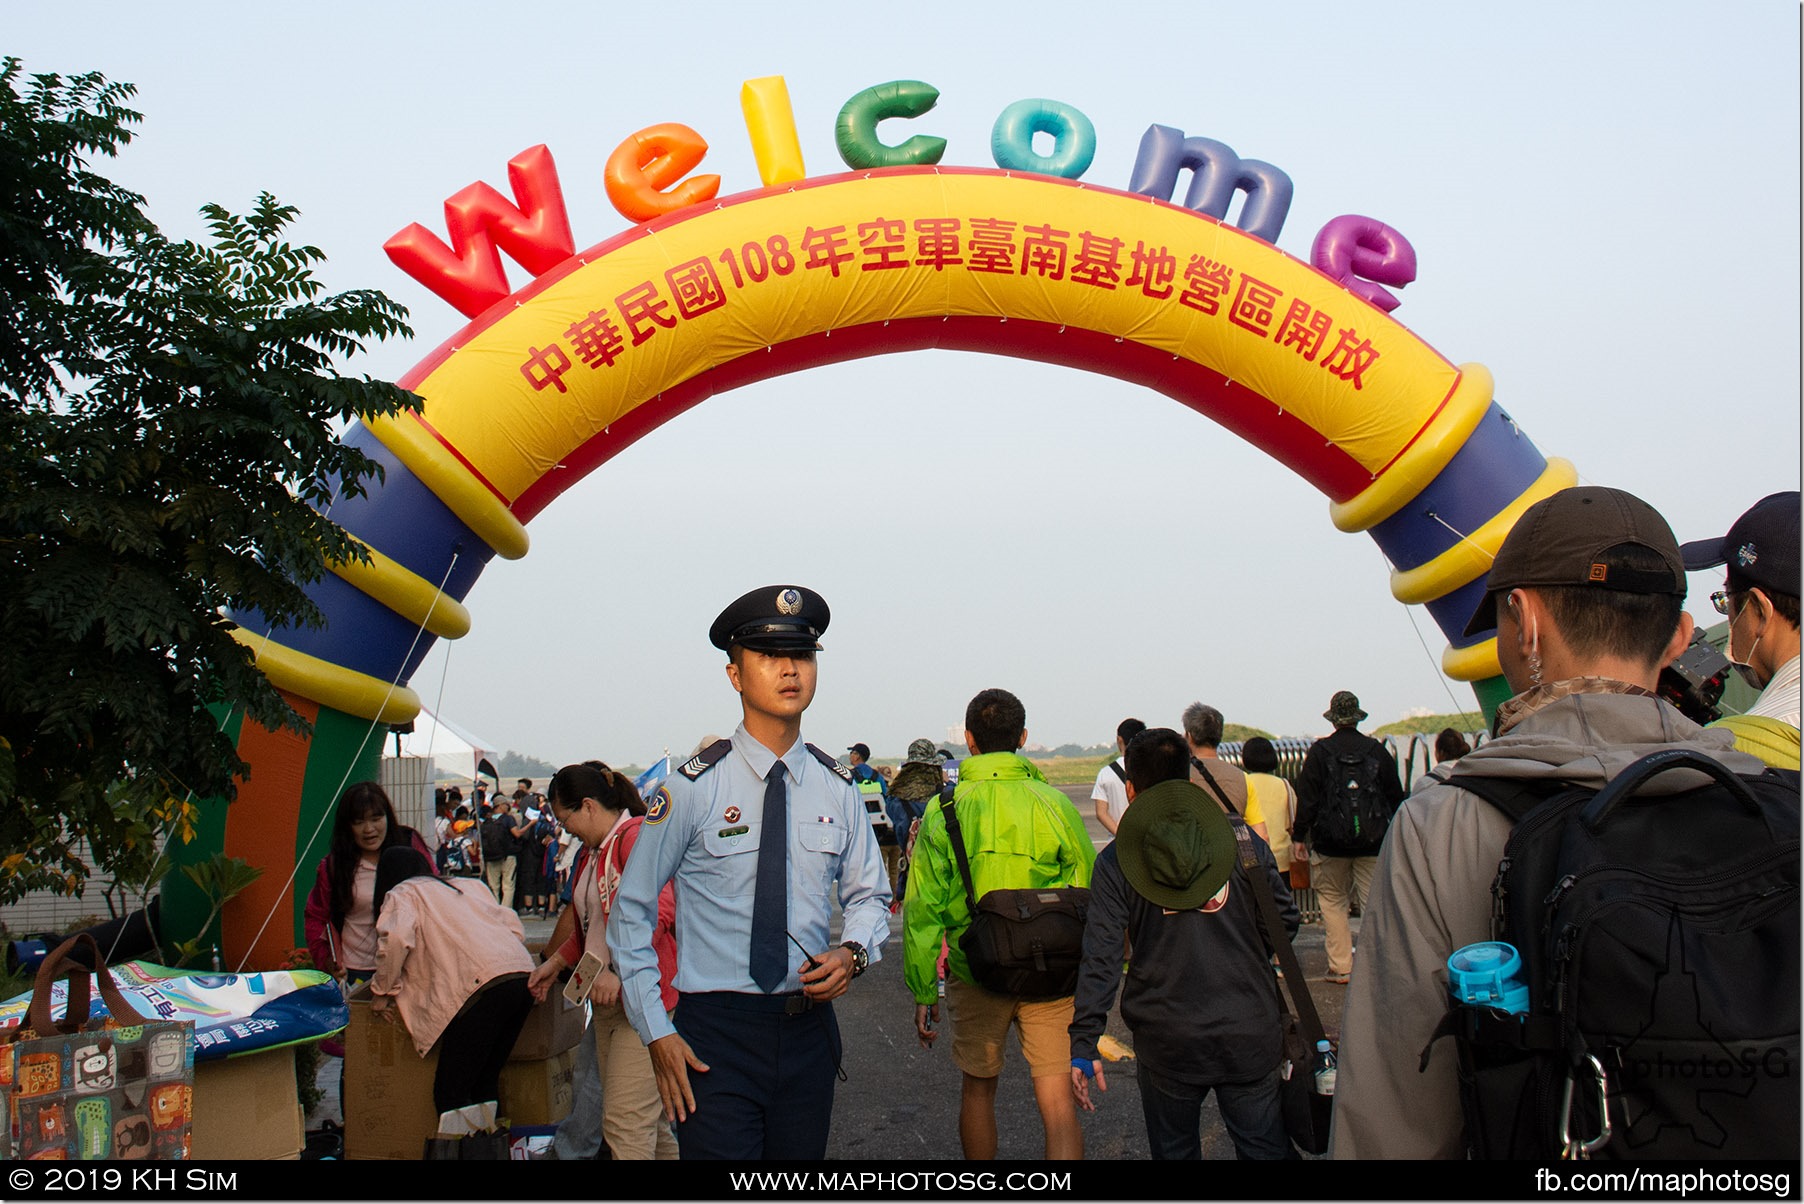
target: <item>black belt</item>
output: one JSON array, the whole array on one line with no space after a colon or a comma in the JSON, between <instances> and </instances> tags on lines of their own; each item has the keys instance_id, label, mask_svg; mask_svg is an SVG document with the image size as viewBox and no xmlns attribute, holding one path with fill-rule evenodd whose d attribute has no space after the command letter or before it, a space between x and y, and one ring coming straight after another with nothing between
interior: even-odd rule
<instances>
[{"instance_id":1,"label":"black belt","mask_svg":"<svg viewBox=\"0 0 1804 1204\"><path fill-rule=\"evenodd\" d=\"M713 992L683 993L679 995L679 1002L689 1002L734 1010L770 1014L801 1015L819 1006L826 1006L825 1001L818 1002L799 991L786 993L760 994L721 991Z\"/></svg>"}]
</instances>

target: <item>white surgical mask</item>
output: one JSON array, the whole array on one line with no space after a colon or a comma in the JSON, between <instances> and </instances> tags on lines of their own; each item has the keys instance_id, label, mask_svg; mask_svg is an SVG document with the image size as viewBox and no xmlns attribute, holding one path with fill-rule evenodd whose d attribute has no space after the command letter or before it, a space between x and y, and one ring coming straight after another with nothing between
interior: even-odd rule
<instances>
[{"instance_id":1,"label":"white surgical mask","mask_svg":"<svg viewBox=\"0 0 1804 1204\"><path fill-rule=\"evenodd\" d=\"M1745 658L1737 659L1733 650L1736 641L1734 631L1736 623L1752 604L1752 596L1748 595L1741 608L1731 620L1730 638L1725 648L1725 654L1743 680L1754 689L1763 690L1770 679L1764 679L1752 663L1754 655L1763 634L1757 634L1749 647Z\"/></svg>"}]
</instances>

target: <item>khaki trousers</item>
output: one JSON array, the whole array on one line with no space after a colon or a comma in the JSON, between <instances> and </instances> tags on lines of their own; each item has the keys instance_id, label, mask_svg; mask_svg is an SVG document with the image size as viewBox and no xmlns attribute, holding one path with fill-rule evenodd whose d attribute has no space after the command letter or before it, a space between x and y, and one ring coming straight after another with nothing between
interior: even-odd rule
<instances>
[{"instance_id":1,"label":"khaki trousers","mask_svg":"<svg viewBox=\"0 0 1804 1204\"><path fill-rule=\"evenodd\" d=\"M1357 898L1363 913L1377 859L1376 855L1352 857L1323 856L1312 849L1310 853L1310 881L1317 893L1322 913L1329 974L1343 975L1351 973L1353 949L1350 927L1351 903Z\"/></svg>"},{"instance_id":2,"label":"khaki trousers","mask_svg":"<svg viewBox=\"0 0 1804 1204\"><path fill-rule=\"evenodd\" d=\"M901 855L901 849L899 845L882 845L880 847L887 873L893 900L895 895Z\"/></svg>"},{"instance_id":3,"label":"khaki trousers","mask_svg":"<svg viewBox=\"0 0 1804 1204\"><path fill-rule=\"evenodd\" d=\"M485 880L489 888L503 908L512 908L515 889L516 867L516 858L512 856L496 860L485 860L484 865Z\"/></svg>"},{"instance_id":4,"label":"khaki trousers","mask_svg":"<svg viewBox=\"0 0 1804 1204\"><path fill-rule=\"evenodd\" d=\"M592 1000L597 1069L602 1086L602 1135L615 1160L677 1160L677 1141L665 1116L649 1052L632 1026L619 1002L607 1007Z\"/></svg>"}]
</instances>

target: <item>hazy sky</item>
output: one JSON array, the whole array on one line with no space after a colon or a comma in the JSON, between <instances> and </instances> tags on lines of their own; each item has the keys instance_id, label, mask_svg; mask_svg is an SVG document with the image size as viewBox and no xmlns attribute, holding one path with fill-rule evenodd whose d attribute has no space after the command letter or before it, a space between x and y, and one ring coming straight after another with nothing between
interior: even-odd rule
<instances>
[{"instance_id":1,"label":"hazy sky","mask_svg":"<svg viewBox=\"0 0 1804 1204\"><path fill-rule=\"evenodd\" d=\"M381 242L413 220L443 231L442 200L477 178L505 188L505 160L539 142L555 153L579 248L626 228L601 189L601 167L620 140L651 123L679 120L704 134L725 195L760 186L737 98L743 79L780 73L788 80L810 176L842 171L831 132L843 101L873 83L920 78L942 91L929 131L949 139L946 164L989 166L989 129L1011 101L1048 96L1084 111L1100 140L1087 182L1125 189L1140 134L1157 121L1285 169L1297 190L1278 245L1301 259L1328 218L1353 212L1384 219L1413 241L1421 266L1396 315L1450 360L1489 366L1501 401L1543 453L1574 460L1584 481L1633 489L1667 514L1681 539L1718 535L1755 498L1799 485L1799 6L1790 0L1678 3L1031 3L557 5L515 4L9 5L0 47L36 71L98 71L139 84L140 139L104 171L143 193L165 231L199 236L201 203L247 209L262 189L303 210L298 234L326 251L331 288L379 287L409 306L417 339L373 351L359 369L396 378L464 323L460 315L387 262ZM1315 734L1331 692L1353 688L1376 719L1473 705L1470 689L1439 674L1444 638L1425 613L1391 600L1386 562L1369 537L1336 532L1325 499L1279 463L1162 395L1075 370L972 354L923 351L790 375L710 400L654 432L561 498L533 523L528 558L493 562L468 598L474 632L436 647L411 683L427 703L498 745L561 761L590 756L640 764L735 724L739 711L705 631L719 609L747 588L792 580L818 589L834 609L806 736L834 752L860 739L885 756L921 734L943 739L975 691L998 684L1021 695L1035 741L1102 743L1126 714L1169 725L1192 698L1279 734ZM1706 619L1715 573L1692 577L1691 613Z\"/></svg>"}]
</instances>

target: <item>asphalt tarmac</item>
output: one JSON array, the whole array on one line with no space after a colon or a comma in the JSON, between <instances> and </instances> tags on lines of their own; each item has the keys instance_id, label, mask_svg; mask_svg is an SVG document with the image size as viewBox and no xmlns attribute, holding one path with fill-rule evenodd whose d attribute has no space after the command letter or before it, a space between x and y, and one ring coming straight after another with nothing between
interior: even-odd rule
<instances>
[{"instance_id":1,"label":"asphalt tarmac","mask_svg":"<svg viewBox=\"0 0 1804 1204\"><path fill-rule=\"evenodd\" d=\"M849 1161L933 1161L962 1159L957 1126L961 1076L950 1057L950 1034L941 1008L942 1035L931 1050L922 1049L913 1026L914 1005L903 982L900 915L895 915L884 956L835 1005L844 1044L844 1081L837 1087L828 1158ZM1092 1092L1097 1111L1081 1114L1087 1160L1147 1159L1149 1154L1133 1062L1121 1061L1105 1065L1106 1093ZM1044 1137L1025 1064L1011 1033L997 1099L998 1159L1038 1159L1044 1156ZM1320 924L1304 924L1294 945L1326 1028L1337 1039L1345 988L1320 981L1327 968ZM1203 1107L1204 1158L1231 1159L1235 1155L1211 1097ZM1073 799L1100 851L1110 837L1095 819L1087 786L1062 787ZM1130 1050L1134 1043L1116 1008L1107 1031Z\"/></svg>"}]
</instances>

